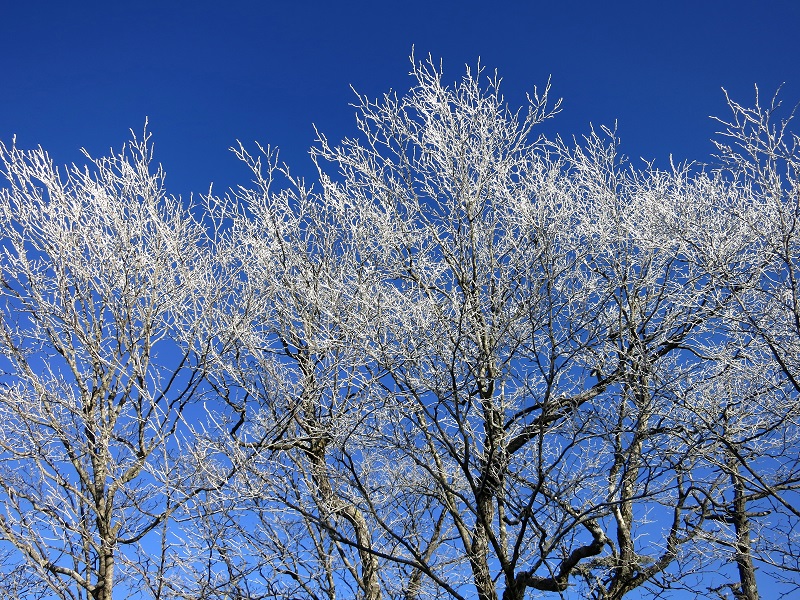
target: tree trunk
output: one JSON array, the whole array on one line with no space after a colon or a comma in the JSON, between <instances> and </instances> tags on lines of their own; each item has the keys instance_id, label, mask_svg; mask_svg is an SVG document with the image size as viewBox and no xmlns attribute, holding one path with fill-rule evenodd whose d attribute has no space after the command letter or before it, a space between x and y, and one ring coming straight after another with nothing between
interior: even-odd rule
<instances>
[{"instance_id":1,"label":"tree trunk","mask_svg":"<svg viewBox=\"0 0 800 600\"><path fill-rule=\"evenodd\" d=\"M759 600L751 547L750 524L747 508L744 480L739 472L739 464L735 456L729 455L728 463L734 495L732 505L731 520L734 526L736 538L735 545L736 550L735 555L740 581L740 589L736 595L738 600Z\"/></svg>"},{"instance_id":2,"label":"tree trunk","mask_svg":"<svg viewBox=\"0 0 800 600\"><path fill-rule=\"evenodd\" d=\"M497 597L495 588L495 584L491 576L488 563L488 537L485 526L480 521L475 525L469 559L478 600L496 600Z\"/></svg>"},{"instance_id":3,"label":"tree trunk","mask_svg":"<svg viewBox=\"0 0 800 600\"><path fill-rule=\"evenodd\" d=\"M326 441L322 439L312 441L310 449L306 450L306 455L310 460L312 468L312 475L322 502L321 508L328 510L345 518L353 528L361 567L361 583L365 600L381 600L382 595L378 577L378 562L376 556L371 552L372 540L366 519L357 507L344 501L337 497L329 481L325 456L326 452Z\"/></svg>"},{"instance_id":4,"label":"tree trunk","mask_svg":"<svg viewBox=\"0 0 800 600\"><path fill-rule=\"evenodd\" d=\"M115 561L113 548L108 548L104 545L102 553L98 558L97 582L91 592L92 600L113 600L113 584Z\"/></svg>"}]
</instances>

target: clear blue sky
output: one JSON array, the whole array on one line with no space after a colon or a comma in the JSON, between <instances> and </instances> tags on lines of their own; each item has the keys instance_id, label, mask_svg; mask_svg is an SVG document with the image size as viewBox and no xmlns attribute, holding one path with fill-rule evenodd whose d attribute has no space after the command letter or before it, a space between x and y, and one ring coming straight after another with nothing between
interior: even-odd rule
<instances>
[{"instance_id":1,"label":"clear blue sky","mask_svg":"<svg viewBox=\"0 0 800 600\"><path fill-rule=\"evenodd\" d=\"M247 174L226 149L238 139L280 146L283 158L302 172L310 167L305 152L313 140L312 122L334 139L354 132L351 86L373 96L392 88L403 91L409 87L408 56L414 44L417 55L443 58L447 79L460 78L465 64L481 63L501 73L507 98L516 105L525 92L552 74L554 95L564 97L564 111L548 128L569 135L586 132L589 124L612 124L617 118L624 153L665 162L671 152L679 159L707 159L714 126L707 115L726 113L721 85L743 102L750 102L754 82L768 95L783 81L786 104L800 101L800 0L623 1L497 2L452 1L262 2L236 0L73 2L7 0L0 11L0 139L6 142L16 133L21 147L43 145L60 162L78 160L81 145L97 155L120 145L149 118L156 146L156 159L164 164L171 193L205 192L210 181L221 187L246 180Z\"/></svg>"}]
</instances>

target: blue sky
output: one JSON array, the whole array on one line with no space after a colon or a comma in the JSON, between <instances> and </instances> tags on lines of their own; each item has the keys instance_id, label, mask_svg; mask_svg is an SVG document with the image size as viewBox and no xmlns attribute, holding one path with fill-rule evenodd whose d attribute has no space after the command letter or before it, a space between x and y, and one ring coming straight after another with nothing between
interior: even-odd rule
<instances>
[{"instance_id":1,"label":"blue sky","mask_svg":"<svg viewBox=\"0 0 800 600\"><path fill-rule=\"evenodd\" d=\"M680 160L708 158L714 125L707 115L727 112L720 87L725 86L736 99L748 104L756 82L768 97L782 81L787 105L800 100L800 4L797 0L629 2L491 2L457 1L260 2L226 1L55 2L29 0L5 3L0 21L0 138L7 143L14 134L23 148L41 144L61 163L80 159L80 146L98 155L127 141L129 127L139 131L148 116L156 147L156 159L164 164L170 193L206 192L212 180L216 189L248 180L247 174L226 149L238 139L279 146L284 159L300 172L310 172L307 150L313 141L313 122L333 140L354 132L351 86L374 97L392 88L404 92L410 85L408 57L413 44L419 57L429 54L444 61L446 80L460 77L467 63L500 70L507 99L517 106L528 90L552 77L554 95L564 98L564 111L547 129L567 135L586 133L589 124L611 124L618 119L623 153L667 162L670 153Z\"/></svg>"}]
</instances>

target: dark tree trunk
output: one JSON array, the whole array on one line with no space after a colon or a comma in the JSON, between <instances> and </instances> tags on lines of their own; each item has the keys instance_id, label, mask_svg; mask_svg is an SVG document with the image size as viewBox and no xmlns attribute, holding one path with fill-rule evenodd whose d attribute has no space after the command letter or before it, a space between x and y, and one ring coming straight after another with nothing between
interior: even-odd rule
<instances>
[{"instance_id":1,"label":"dark tree trunk","mask_svg":"<svg viewBox=\"0 0 800 600\"><path fill-rule=\"evenodd\" d=\"M735 546L735 559L739 573L740 585L739 590L736 594L737 600L759 600L755 573L755 569L752 558L752 544L750 532L750 521L747 511L746 493L744 481L739 472L739 465L737 459L733 456L729 456L728 463L734 493L731 518L736 537Z\"/></svg>"}]
</instances>

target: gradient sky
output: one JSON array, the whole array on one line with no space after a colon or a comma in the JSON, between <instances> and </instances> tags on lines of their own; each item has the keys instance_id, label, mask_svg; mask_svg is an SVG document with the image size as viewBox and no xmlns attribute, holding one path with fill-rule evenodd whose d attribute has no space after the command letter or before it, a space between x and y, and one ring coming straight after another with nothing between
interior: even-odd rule
<instances>
[{"instance_id":1,"label":"gradient sky","mask_svg":"<svg viewBox=\"0 0 800 600\"><path fill-rule=\"evenodd\" d=\"M741 103L751 103L755 82L767 98L785 81L782 97L789 106L800 100L800 0L617 2L606 1L516 2L432 1L282 2L204 1L74 2L5 0L0 15L0 139L7 143L15 133L20 147L44 146L59 163L81 160L81 146L98 155L127 141L129 127L139 132L148 116L159 162L166 168L169 193L205 192L213 180L216 190L250 179L227 149L238 140L276 145L294 170L311 173L307 150L314 140L313 123L334 140L355 133L351 87L374 97L392 88L402 92L410 86L408 57L413 46L417 55L443 59L446 81L460 78L466 64L480 63L502 75L504 92L512 106L521 103L526 92L552 75L553 95L564 98L563 113L546 127L567 136L585 133L590 125L618 123L623 153L665 165L671 152L679 160L709 158L714 125L707 115L726 115L722 85Z\"/></svg>"}]
</instances>

